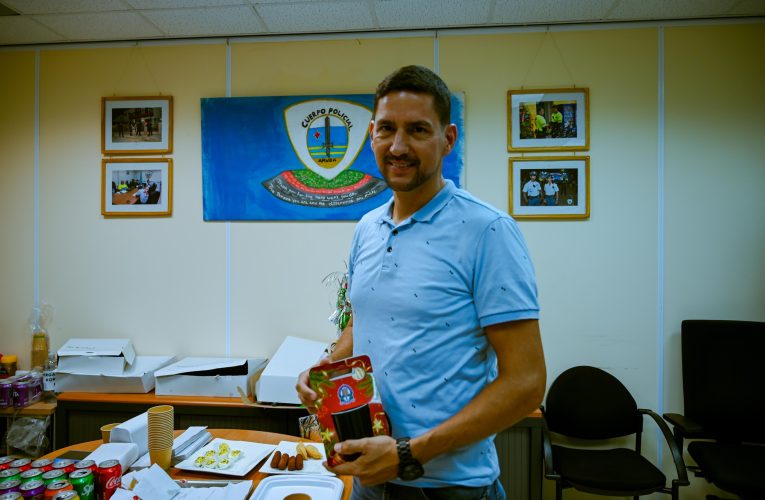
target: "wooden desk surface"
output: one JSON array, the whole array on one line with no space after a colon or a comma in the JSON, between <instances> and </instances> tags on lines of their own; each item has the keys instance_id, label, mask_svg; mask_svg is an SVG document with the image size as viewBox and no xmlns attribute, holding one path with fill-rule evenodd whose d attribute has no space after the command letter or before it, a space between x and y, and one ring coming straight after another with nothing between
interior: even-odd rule
<instances>
[{"instance_id":1,"label":"wooden desk surface","mask_svg":"<svg viewBox=\"0 0 765 500\"><path fill-rule=\"evenodd\" d=\"M248 441L269 444L277 444L281 441L300 441L297 437L288 435L258 431L229 429L208 429L213 436L229 440ZM173 479L202 480L220 480L228 477L218 474L208 474L182 470L171 467L168 472ZM101 439L77 444L57 450L43 457L52 459L68 451L92 451L102 444ZM242 478L236 477L231 477L232 480L244 479L253 481L253 489L263 479L269 475L258 471L259 467L255 467L252 471ZM352 486L352 476L339 476L344 485L342 500L349 500ZM182 431L176 431L177 435Z\"/></svg>"},{"instance_id":2,"label":"wooden desk surface","mask_svg":"<svg viewBox=\"0 0 765 500\"><path fill-rule=\"evenodd\" d=\"M299 409L299 406L256 403L251 401L246 404L239 398L188 396L158 396L152 391L148 393L134 394L102 393L76 392L66 392L58 395L58 400L63 401L133 404L159 405L164 404L188 406L238 407L243 408L250 406L258 408L276 408Z\"/></svg>"},{"instance_id":3,"label":"wooden desk surface","mask_svg":"<svg viewBox=\"0 0 765 500\"><path fill-rule=\"evenodd\" d=\"M0 409L0 416L46 416L51 415L55 412L57 405L55 401L47 402L43 401L39 401L24 408L17 408L11 407Z\"/></svg>"}]
</instances>

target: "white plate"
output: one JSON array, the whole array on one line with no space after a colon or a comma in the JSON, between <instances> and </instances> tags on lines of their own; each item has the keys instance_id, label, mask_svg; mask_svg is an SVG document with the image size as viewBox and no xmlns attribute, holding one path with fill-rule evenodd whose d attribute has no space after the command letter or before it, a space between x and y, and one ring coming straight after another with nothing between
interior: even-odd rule
<instances>
[{"instance_id":1,"label":"white plate","mask_svg":"<svg viewBox=\"0 0 765 500\"><path fill-rule=\"evenodd\" d=\"M244 476L275 448L276 446L253 442L225 440L220 438L216 438L187 459L175 465L176 468L190 471L237 476ZM217 450L220 443L227 442L232 450L241 450L242 454L239 459L226 469L218 469L194 466L194 461L200 456L204 456L207 451L212 450Z\"/></svg>"},{"instance_id":2,"label":"white plate","mask_svg":"<svg viewBox=\"0 0 765 500\"><path fill-rule=\"evenodd\" d=\"M261 480L252 496L251 495L250 500L267 500L282 499L291 494L301 493L309 495L312 500L337 500L341 499L344 487L343 483L340 479L333 477L311 476L271 476Z\"/></svg>"},{"instance_id":3,"label":"white plate","mask_svg":"<svg viewBox=\"0 0 765 500\"><path fill-rule=\"evenodd\" d=\"M298 443L289 441L281 441L273 452L259 470L260 472L270 474L306 474L334 476L335 474L327 470L322 464L326 459L324 447L323 443L308 442L304 442L305 445L311 444L317 448L322 455L322 459L309 459L303 461L303 469L291 471L286 469L282 470L271 467L270 463L274 452L279 451L294 456L297 454L296 449Z\"/></svg>"}]
</instances>

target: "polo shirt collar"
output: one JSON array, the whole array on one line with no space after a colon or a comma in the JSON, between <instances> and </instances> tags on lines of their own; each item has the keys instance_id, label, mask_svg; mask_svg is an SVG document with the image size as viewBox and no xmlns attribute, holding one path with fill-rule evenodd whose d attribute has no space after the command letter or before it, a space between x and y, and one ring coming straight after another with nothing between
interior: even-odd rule
<instances>
[{"instance_id":1,"label":"polo shirt collar","mask_svg":"<svg viewBox=\"0 0 765 500\"><path fill-rule=\"evenodd\" d=\"M457 189L452 180L448 179L444 179L445 183L441 190L424 206L416 212L408 219L400 224L405 224L410 220L420 222L428 222L446 205L453 196ZM386 222L395 227L392 217L392 213L394 198L391 198L387 203L382 211L380 216L377 220L378 224Z\"/></svg>"}]
</instances>

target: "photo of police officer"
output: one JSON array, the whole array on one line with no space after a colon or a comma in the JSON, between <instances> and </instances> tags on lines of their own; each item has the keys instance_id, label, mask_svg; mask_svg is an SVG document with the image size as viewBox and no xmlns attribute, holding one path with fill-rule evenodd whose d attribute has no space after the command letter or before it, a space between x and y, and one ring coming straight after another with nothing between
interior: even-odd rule
<instances>
[{"instance_id":1,"label":"photo of police officer","mask_svg":"<svg viewBox=\"0 0 765 500\"><path fill-rule=\"evenodd\" d=\"M534 170L527 170L521 169L522 190L521 194L522 206L538 206L542 204L542 186L537 179L537 172Z\"/></svg>"}]
</instances>

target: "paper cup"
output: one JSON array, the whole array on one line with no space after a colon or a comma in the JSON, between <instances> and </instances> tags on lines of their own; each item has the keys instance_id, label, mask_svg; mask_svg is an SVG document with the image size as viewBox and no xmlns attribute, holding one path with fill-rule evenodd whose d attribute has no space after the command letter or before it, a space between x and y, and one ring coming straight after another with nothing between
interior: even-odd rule
<instances>
[{"instance_id":1,"label":"paper cup","mask_svg":"<svg viewBox=\"0 0 765 500\"><path fill-rule=\"evenodd\" d=\"M148 409L148 446L149 450L163 450L167 448L172 448L174 429L174 410L172 406L168 405L160 405Z\"/></svg>"},{"instance_id":2,"label":"paper cup","mask_svg":"<svg viewBox=\"0 0 765 500\"><path fill-rule=\"evenodd\" d=\"M100 429L101 434L103 443L109 443L110 441L110 435L111 429L115 427L121 423L111 423L103 426Z\"/></svg>"},{"instance_id":3,"label":"paper cup","mask_svg":"<svg viewBox=\"0 0 765 500\"><path fill-rule=\"evenodd\" d=\"M150 460L151 464L156 464L166 471L170 467L172 459L172 446L161 449L149 450Z\"/></svg>"}]
</instances>

